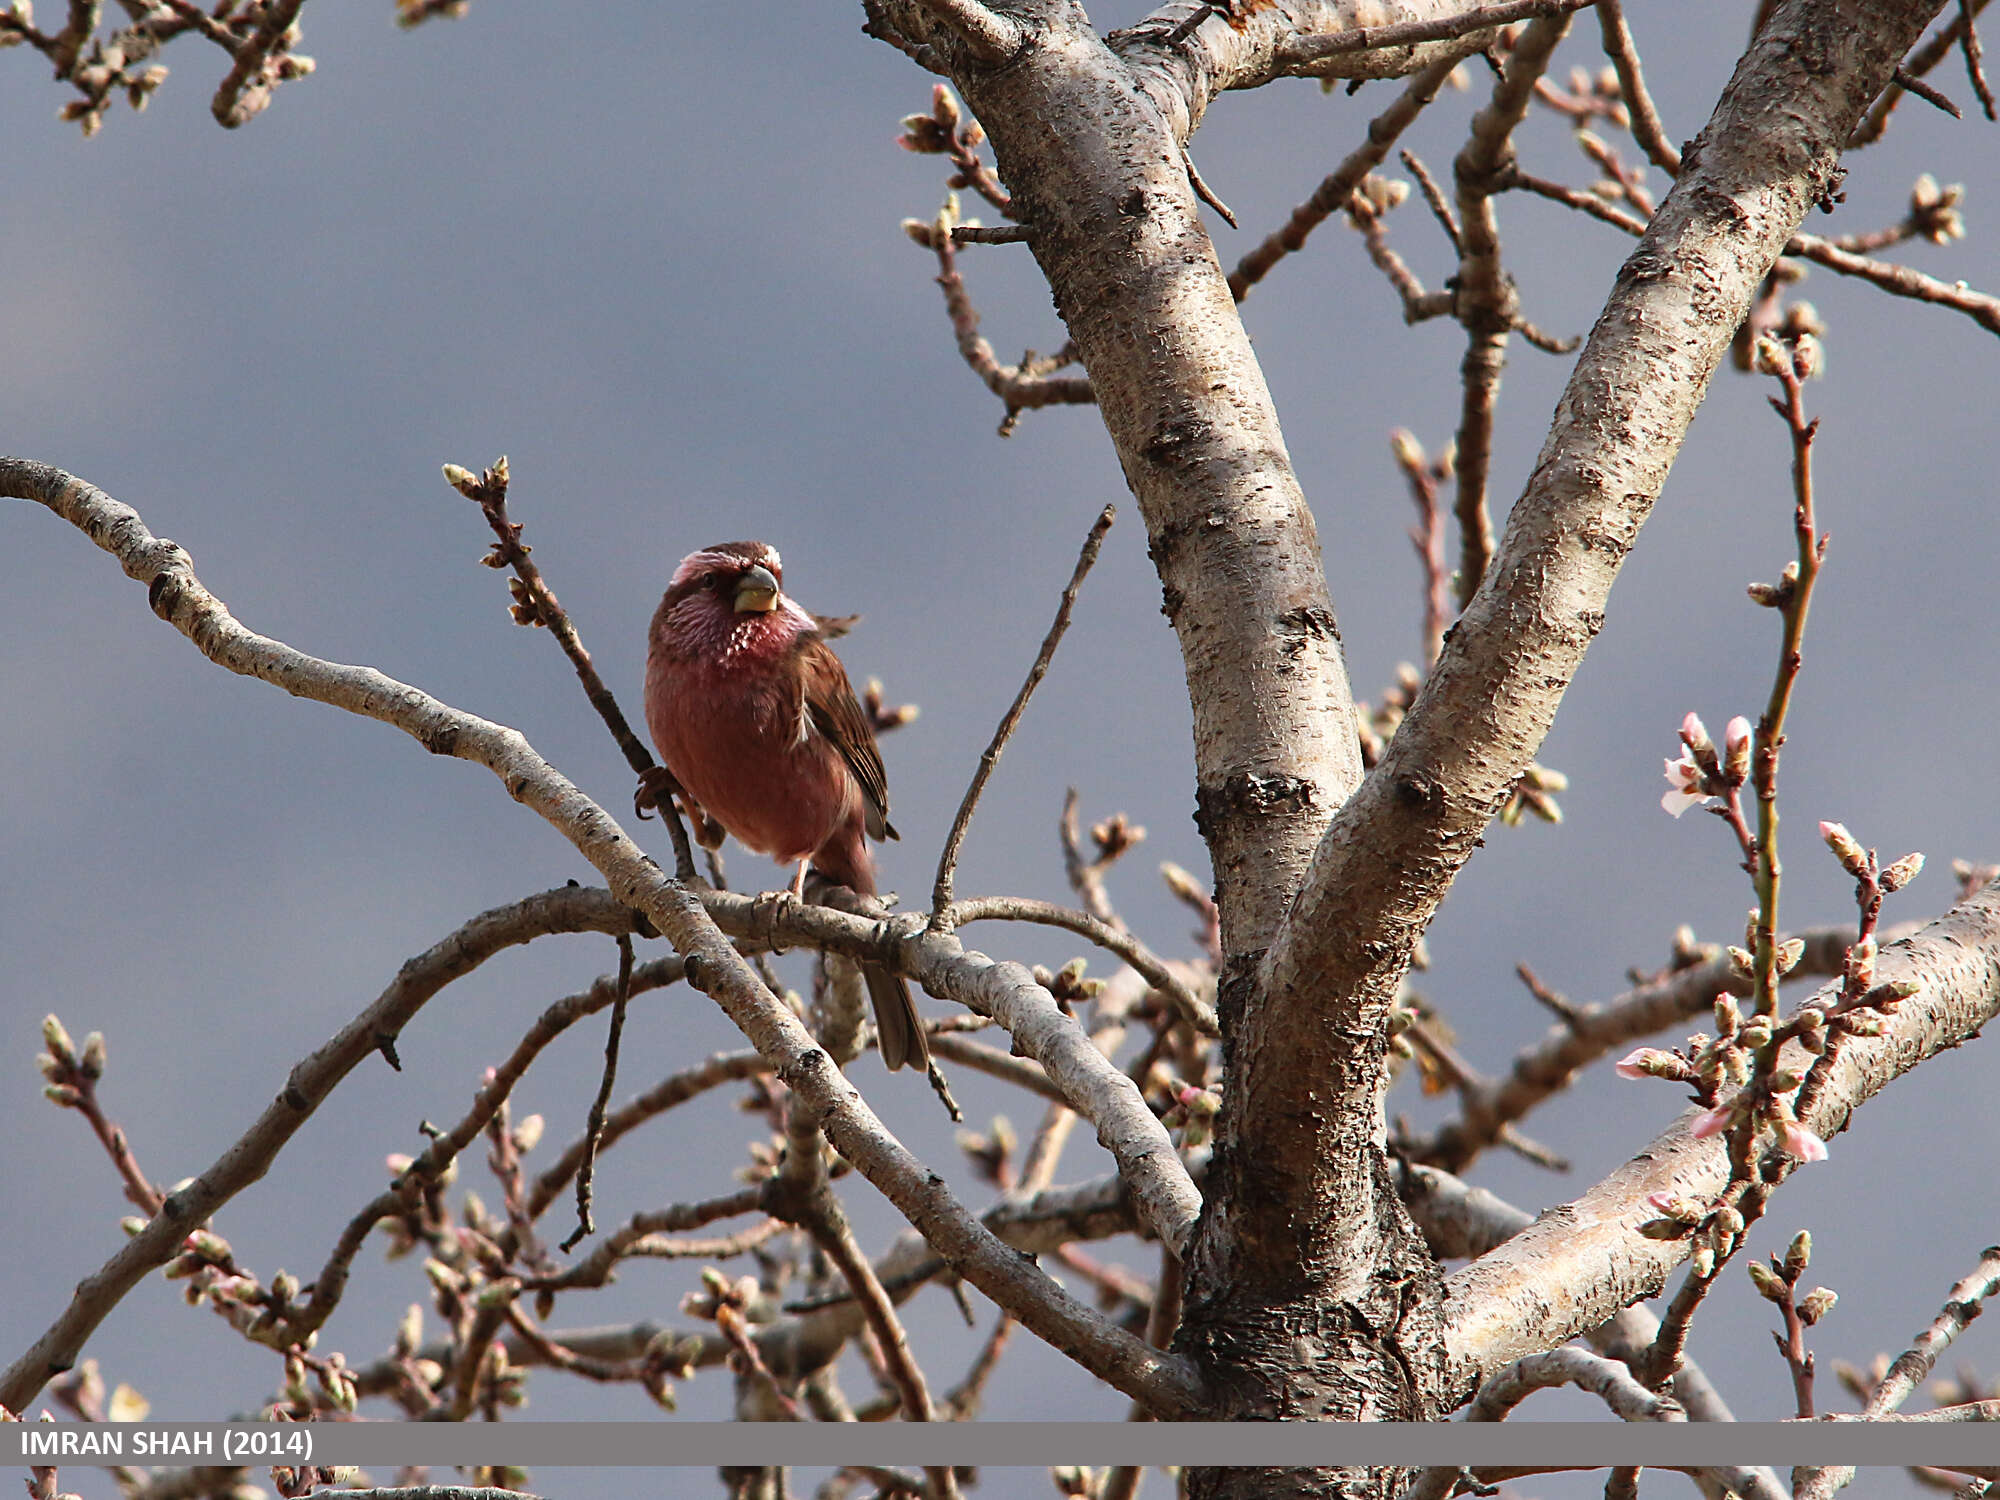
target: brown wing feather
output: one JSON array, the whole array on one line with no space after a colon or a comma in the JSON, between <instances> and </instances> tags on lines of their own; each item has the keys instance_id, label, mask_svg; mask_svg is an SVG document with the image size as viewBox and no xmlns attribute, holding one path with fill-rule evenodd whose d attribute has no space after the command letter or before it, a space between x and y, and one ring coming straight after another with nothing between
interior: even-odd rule
<instances>
[{"instance_id":1,"label":"brown wing feather","mask_svg":"<svg viewBox=\"0 0 2000 1500\"><path fill-rule=\"evenodd\" d=\"M863 792L868 836L879 839L900 837L887 820L888 804L886 773L872 729L859 704L842 664L819 636L808 636L801 642L800 657L806 704L813 726L836 747Z\"/></svg>"}]
</instances>

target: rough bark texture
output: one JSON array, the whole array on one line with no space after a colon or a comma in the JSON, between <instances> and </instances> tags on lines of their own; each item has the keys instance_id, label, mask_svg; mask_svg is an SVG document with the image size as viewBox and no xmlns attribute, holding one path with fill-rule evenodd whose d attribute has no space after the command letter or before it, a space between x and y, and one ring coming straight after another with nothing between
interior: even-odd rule
<instances>
[{"instance_id":1,"label":"rough bark texture","mask_svg":"<svg viewBox=\"0 0 2000 1500\"><path fill-rule=\"evenodd\" d=\"M1464 11L1455 3L1237 5L1181 32L1196 7L1172 4L1105 45L1065 0L1007 7L1019 46L998 65L973 54L915 4L882 8L948 70L993 139L1002 172L1078 347L1142 514L1184 657L1194 718L1200 820L1215 863L1223 925L1226 1098L1200 1231L1191 1252L1180 1347L1204 1368L1217 1417L1426 1418L1450 1397L1440 1277L1398 1202L1382 1151L1383 1019L1415 941L1541 739L1602 617L1609 590L1756 287L1810 207L1836 187L1840 144L1939 5L1936 0L1787 0L1770 14L1594 329L1492 568L1385 760L1357 791L1352 709L1313 523L1291 470L1273 408L1196 210L1181 147L1216 93L1296 71L1284 48L1304 35ZM1369 1493L1395 1482L1386 1473L1217 1471L1196 1478L1198 1495ZM1456 43L1326 60L1315 72L1408 72Z\"/></svg>"},{"instance_id":2,"label":"rough bark texture","mask_svg":"<svg viewBox=\"0 0 2000 1500\"><path fill-rule=\"evenodd\" d=\"M1527 491L1513 511L1499 557L1385 758L1336 817L1268 956L1258 996L1234 1016L1226 1097L1202 1231L1192 1259L1184 1348L1209 1361L1211 1382L1227 1394L1248 1377L1268 1380L1264 1402L1279 1409L1342 1416L1349 1384L1371 1359L1360 1324L1408 1274L1390 1255L1408 1244L1370 1160L1380 1134L1378 1032L1412 946L1541 739L1602 617L1609 590L1657 494L1711 376L1761 279L1809 208L1837 183L1839 144L1938 6L1928 2L1863 6L1836 0L1796 0L1777 9L1743 60L1669 199L1625 268L1579 362ZM1433 1328L1428 1309L1400 1324L1367 1320L1400 1364L1426 1402L1445 1395L1423 1337ZM1320 1348L1315 1336L1343 1333L1324 1304L1278 1301L1289 1268L1305 1269L1297 1290L1350 1297L1355 1341ZM1336 1289L1318 1276L1327 1245L1354 1243L1373 1260L1346 1261L1352 1280ZM1329 1360L1340 1377L1315 1394ZM1408 1295L1421 1302L1435 1286L1421 1281Z\"/></svg>"},{"instance_id":3,"label":"rough bark texture","mask_svg":"<svg viewBox=\"0 0 2000 1500\"><path fill-rule=\"evenodd\" d=\"M1635 1227L1656 1213L1644 1200L1651 1193L1712 1197L1728 1180L1726 1147L1713 1138L1696 1140L1688 1134L1692 1112L1579 1199L1545 1213L1538 1222L1453 1276L1448 1284L1448 1343L1454 1395L1463 1396L1486 1375L1523 1354L1550 1347L1607 1318L1621 1306L1658 1293L1685 1253L1685 1244L1643 1239ZM1849 1038L1843 1043L1832 1083L1804 1123L1827 1138L1844 1129L1857 1106L1929 1057L1973 1038L2000 1013L2000 881L1994 881L1914 936L1884 947L1878 969L1881 980L1918 979L1923 989L1900 1005L1880 1038Z\"/></svg>"},{"instance_id":4,"label":"rough bark texture","mask_svg":"<svg viewBox=\"0 0 2000 1500\"><path fill-rule=\"evenodd\" d=\"M1188 112L1178 90L1155 86L1096 35L1079 7L1054 0L1012 12L1025 34L1021 51L997 69L962 56L949 37L927 32L989 136L1030 243L1089 372L1101 412L1145 521L1167 613L1180 638L1193 708L1198 817L1214 861L1226 950L1244 956L1264 947L1331 814L1360 778L1353 710L1314 523L1290 464L1274 407L1199 214L1180 147ZM893 11L914 32L927 20Z\"/></svg>"}]
</instances>

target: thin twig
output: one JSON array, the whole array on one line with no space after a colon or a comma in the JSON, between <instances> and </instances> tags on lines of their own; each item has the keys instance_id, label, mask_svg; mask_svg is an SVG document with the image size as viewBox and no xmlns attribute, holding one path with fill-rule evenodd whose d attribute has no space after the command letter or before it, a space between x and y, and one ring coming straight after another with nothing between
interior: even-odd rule
<instances>
[{"instance_id":1,"label":"thin twig","mask_svg":"<svg viewBox=\"0 0 2000 1500\"><path fill-rule=\"evenodd\" d=\"M959 851L977 803L1006 744L1022 716L1030 696L1044 676L1067 626L1080 585L1094 562L1116 514L1115 505L1105 505L1086 538L1052 624L1022 686L983 754L955 817L942 852L934 884L930 930L949 933L954 876Z\"/></svg>"},{"instance_id":2,"label":"thin twig","mask_svg":"<svg viewBox=\"0 0 2000 1500\"><path fill-rule=\"evenodd\" d=\"M620 935L617 940L619 951L619 975L605 1047L603 1068L598 1092L589 1112L585 1133L585 1150L576 1177L578 1220L576 1229L558 1247L566 1253L584 1238L595 1232L592 1210L592 1190L595 1163L610 1098L615 1081L621 1035L630 994L633 963L633 948L630 936Z\"/></svg>"},{"instance_id":3,"label":"thin twig","mask_svg":"<svg viewBox=\"0 0 2000 1500\"><path fill-rule=\"evenodd\" d=\"M1911 78L1922 78L1936 68L1958 43L1966 20L1962 12L1931 36L1905 59L1904 63L1897 71L1896 79L1874 102L1850 136L1846 149L1854 150L1877 141L1886 129L1889 117L1899 102ZM1987 0L1973 0L1970 10L1975 17L1985 8Z\"/></svg>"},{"instance_id":4,"label":"thin twig","mask_svg":"<svg viewBox=\"0 0 2000 1500\"><path fill-rule=\"evenodd\" d=\"M1537 82L1570 25L1568 11L1557 11L1552 19L1534 20L1515 44L1487 106L1474 117L1468 141L1453 163L1462 245L1455 311L1468 336L1461 367L1462 401L1455 453L1456 511L1460 542L1456 599L1462 611L1478 588L1494 553L1494 535L1487 499L1494 414L1507 340L1520 315L1518 296L1503 269L1493 195L1500 190L1513 132L1523 120Z\"/></svg>"},{"instance_id":5,"label":"thin twig","mask_svg":"<svg viewBox=\"0 0 2000 1500\"><path fill-rule=\"evenodd\" d=\"M518 580L513 615L518 624L546 627L570 661L592 707L597 711L633 773L643 779L661 770L625 718L612 692L604 683L573 622L531 556L532 549L521 541L524 525L511 519L508 509L510 468L504 455L479 476L456 464L443 466L446 481L478 506L497 539L483 561L489 567L511 569ZM694 877L695 865L686 833L670 796L653 803L665 823L676 856L676 878L685 881Z\"/></svg>"},{"instance_id":6,"label":"thin twig","mask_svg":"<svg viewBox=\"0 0 2000 1500\"><path fill-rule=\"evenodd\" d=\"M942 212L928 224L913 219L905 222L906 233L935 252L939 269L937 279L962 359L1006 406L1000 432L1009 435L1021 411L1057 404L1092 404L1096 399L1088 377L1052 375L1066 360L1045 364L1028 355L1017 365L1002 364L989 341L980 334L980 316L969 295L957 265L956 245L959 229L947 211Z\"/></svg>"},{"instance_id":7,"label":"thin twig","mask_svg":"<svg viewBox=\"0 0 2000 1500\"><path fill-rule=\"evenodd\" d=\"M1926 102L1955 119L1963 119L1963 113L1949 97L1920 78L1899 67L1892 76L1896 85Z\"/></svg>"},{"instance_id":8,"label":"thin twig","mask_svg":"<svg viewBox=\"0 0 2000 1500\"><path fill-rule=\"evenodd\" d=\"M1011 920L1054 926L1075 932L1124 960L1152 986L1166 997L1178 1017L1209 1037L1220 1036L1219 1024L1213 1008L1200 998L1170 967L1127 929L1106 923L1088 913L1031 898L987 897L954 901L946 918L946 931L980 920Z\"/></svg>"},{"instance_id":9,"label":"thin twig","mask_svg":"<svg viewBox=\"0 0 2000 1500\"><path fill-rule=\"evenodd\" d=\"M1970 82L1988 120L1996 120L1996 105L1993 93L1986 79L1982 64L1982 51L1976 31L1975 10L1972 0L1959 0L1961 45Z\"/></svg>"},{"instance_id":10,"label":"thin twig","mask_svg":"<svg viewBox=\"0 0 2000 1500\"><path fill-rule=\"evenodd\" d=\"M1982 1310L1984 1302L2000 1293L2000 1245L1983 1249L1979 1263L1970 1274L1952 1287L1945 1305L1924 1333L1892 1364L1868 1400L1861 1416L1866 1419L1876 1419L1896 1410L1925 1379L1946 1347Z\"/></svg>"},{"instance_id":11,"label":"thin twig","mask_svg":"<svg viewBox=\"0 0 2000 1500\"><path fill-rule=\"evenodd\" d=\"M1906 267L1847 253L1822 237L1796 233L1786 247L1786 254L1798 256L1847 275L1857 276L1892 294L1945 306L1967 314L1983 327L2000 335L2000 298L1972 289L1964 281L1946 282Z\"/></svg>"},{"instance_id":12,"label":"thin twig","mask_svg":"<svg viewBox=\"0 0 2000 1500\"><path fill-rule=\"evenodd\" d=\"M524 1288L533 1291L553 1291L601 1286L610 1280L620 1260L629 1256L657 1254L658 1247L645 1247L647 1238L685 1232L725 1218L754 1212L763 1204L761 1183L714 1198L637 1213L592 1250L590 1255L554 1275L524 1278ZM757 1226L751 1233L768 1234L766 1226Z\"/></svg>"},{"instance_id":13,"label":"thin twig","mask_svg":"<svg viewBox=\"0 0 2000 1500\"><path fill-rule=\"evenodd\" d=\"M1681 168L1681 154L1670 141L1643 78L1636 45L1623 11L1623 0L1598 0L1597 8L1605 52L1613 64L1619 80L1621 93L1631 118L1631 135L1652 161L1670 176L1678 176Z\"/></svg>"},{"instance_id":14,"label":"thin twig","mask_svg":"<svg viewBox=\"0 0 2000 1500\"><path fill-rule=\"evenodd\" d=\"M1421 158L1406 147L1399 150L1399 158L1406 169L1410 171L1433 214L1443 230L1455 254L1463 254L1463 239L1457 219L1437 182Z\"/></svg>"},{"instance_id":15,"label":"thin twig","mask_svg":"<svg viewBox=\"0 0 2000 1500\"><path fill-rule=\"evenodd\" d=\"M1335 33L1291 39L1281 44L1276 55L1281 68L1300 68L1343 54L1451 39L1524 20L1564 16L1593 4L1596 0L1511 0L1444 18L1382 26L1355 28Z\"/></svg>"},{"instance_id":16,"label":"thin twig","mask_svg":"<svg viewBox=\"0 0 2000 1500\"><path fill-rule=\"evenodd\" d=\"M1310 233L1333 212L1345 208L1362 180L1384 160L1390 148L1441 89L1458 59L1438 61L1416 75L1394 103L1370 123L1365 141L1325 178L1307 201L1294 209L1285 226L1268 237L1240 261L1228 280L1232 294L1238 302L1285 256L1301 249Z\"/></svg>"}]
</instances>

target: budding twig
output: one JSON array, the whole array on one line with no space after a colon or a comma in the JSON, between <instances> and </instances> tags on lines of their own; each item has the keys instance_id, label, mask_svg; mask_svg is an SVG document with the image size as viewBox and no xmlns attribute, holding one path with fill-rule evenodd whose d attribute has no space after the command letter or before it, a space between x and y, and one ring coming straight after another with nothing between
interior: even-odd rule
<instances>
[{"instance_id":1,"label":"budding twig","mask_svg":"<svg viewBox=\"0 0 2000 1500\"><path fill-rule=\"evenodd\" d=\"M1115 520L1115 506L1106 505L1088 533L1052 624L1022 686L984 753L964 796L942 850L934 884L930 929L936 932L950 932L953 883L959 850L978 801L1006 744L1017 726L1032 693L1045 675L1067 626L1079 588L1095 561L1106 533Z\"/></svg>"},{"instance_id":2,"label":"budding twig","mask_svg":"<svg viewBox=\"0 0 2000 1500\"><path fill-rule=\"evenodd\" d=\"M522 542L523 524L513 521L508 511L509 465L504 455L478 476L462 466L447 463L443 470L447 482L478 505L497 539L482 561L486 566L511 568L515 575L513 617L518 624L546 627L572 663L592 707L598 712L633 772L643 779L657 775L672 783L629 726L612 692L603 682L572 621L530 555L533 549ZM662 796L652 802L662 816L675 852L676 878L684 882L695 877L695 868L689 841L670 797Z\"/></svg>"}]
</instances>

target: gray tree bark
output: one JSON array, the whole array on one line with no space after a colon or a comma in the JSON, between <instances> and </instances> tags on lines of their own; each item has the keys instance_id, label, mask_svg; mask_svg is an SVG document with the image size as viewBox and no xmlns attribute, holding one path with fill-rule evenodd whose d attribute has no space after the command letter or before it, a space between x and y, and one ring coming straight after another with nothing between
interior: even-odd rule
<instances>
[{"instance_id":1,"label":"gray tree bark","mask_svg":"<svg viewBox=\"0 0 2000 1500\"><path fill-rule=\"evenodd\" d=\"M1202 1372L1215 1418L1431 1419L1447 1409L1489 1359L1456 1346L1487 1287L1457 1284L1447 1319L1443 1278L1397 1201L1384 1153L1385 1017L1416 940L1547 731L1715 369L1764 277L1810 208L1837 189L1841 146L1935 13L1939 0L1785 0L1768 15L1595 325L1489 572L1382 763L1361 778L1351 700L1315 522L1289 463L1276 415L1198 213L1182 148L1216 94L1291 72L1299 38L1366 24L1459 13L1460 3L1238 6L1181 34L1195 7L1176 4L1105 42L1065 0L1006 5L1004 32L976 49L941 16L958 7L886 0L871 11L948 71L992 139L1003 178L1090 376L1104 420L1142 513L1187 672L1198 770L1198 817L1214 861L1222 919L1225 1094L1177 1346ZM1217 1470L1193 1483L1198 1496L1387 1493L1393 1475ZM1314 70L1411 71L1478 37L1323 60ZM1528 1317L1494 1347L1546 1348L1580 1324Z\"/></svg>"}]
</instances>

